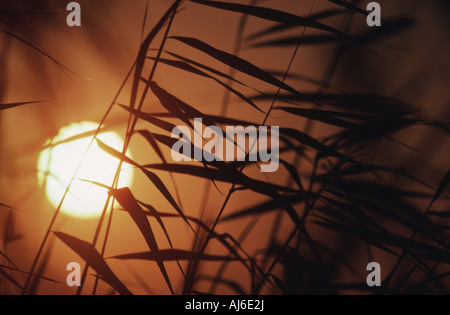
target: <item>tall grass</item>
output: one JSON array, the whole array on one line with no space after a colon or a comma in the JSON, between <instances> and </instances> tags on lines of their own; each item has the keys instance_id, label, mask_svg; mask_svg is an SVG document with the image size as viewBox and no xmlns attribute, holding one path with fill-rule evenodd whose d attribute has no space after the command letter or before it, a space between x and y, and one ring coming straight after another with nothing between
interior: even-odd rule
<instances>
[{"instance_id":1,"label":"tall grass","mask_svg":"<svg viewBox=\"0 0 450 315\"><path fill-rule=\"evenodd\" d=\"M29 271L21 271L1 250L0 278L27 294L34 293L33 280L48 280L38 266L45 258L49 241L56 238L73 250L85 261L83 285L91 268L96 274L94 288L80 287L77 294L96 294L99 280L105 282L119 294L132 294L131 290L109 266L109 259L132 261L138 260L155 262L171 294L211 294L225 288L237 294L337 294L347 292L381 294L404 293L449 293L448 211L438 211L434 206L440 202L448 206L449 171L442 168L440 178L431 183L422 180L415 174L393 167L391 163L376 163L366 156L386 140L400 147L408 146L395 139L395 135L423 125L439 129L448 136L448 122L428 121L409 104L401 100L383 95L342 92L332 86L345 55L364 50L383 58L373 47L413 26L412 21L401 17L385 20L382 27L354 33L353 20L366 14L360 2L332 1L329 9L304 15L266 7L262 1L251 1L247 4L200 0L176 0L143 39L136 60L105 114L93 139L104 151L120 160L114 180L106 189L110 192L93 239L86 241L77 236L53 231L66 194L54 214ZM271 125L280 114L290 122L280 128L282 169L287 178L261 178L256 176L254 162L212 162L175 164L167 157L174 140L169 137L173 127L179 123L191 126L194 118L202 118L206 125ZM234 48L224 50L198 37L175 35L171 29L183 8L208 12L222 11L242 16ZM193 77L209 79L223 87L226 94L217 98L216 106L222 105L219 116L203 112L179 98L170 84L158 82L155 75L162 66L174 68ZM120 204L149 246L146 252L127 253L106 259L105 253L110 241L115 203ZM154 187L173 209L166 212L137 199L130 188L117 187L123 163L127 163L146 176L150 187ZM293 64L301 55L302 48L321 44L333 51L321 81L294 74ZM161 178L162 173L169 173L174 183L179 175L205 180L201 217L189 216L187 207L183 206L179 191L191 188L174 185L173 192ZM123 151L114 150L96 138L112 109L118 107L129 118ZM240 56L242 47L262 50L273 47L290 51L287 67L269 71ZM380 288L368 288L363 277L354 283L356 277L374 257L374 251L394 261ZM161 161L142 166L125 155L134 137L143 137ZM165 225L166 220L176 218L185 223L192 235L191 250L178 248ZM259 221L274 214L274 226L264 228L269 241L250 253L245 245ZM241 106L247 106L256 114L235 119L227 115L231 97L239 99ZM215 209L206 206L210 189L218 189L218 183L228 184L221 204ZM69 70L35 44L2 27L5 35L25 43L63 69ZM272 25L245 38L246 21L250 18L262 20ZM175 261L183 277L183 288L175 287L166 264ZM260 202L229 211L232 198L251 199L256 194L264 199ZM165 112L143 112L150 96L156 97ZM241 235L236 236L221 228L235 222L246 224ZM289 80L293 75L313 85L316 92L301 92L296 81ZM161 227L170 248L162 249L154 230L154 221ZM247 275L231 278L226 274L230 264L241 265ZM215 61L209 63L202 59L193 59L184 53L187 47ZM118 104L118 97L130 86L129 104ZM1 111L35 103L20 102L0 105ZM218 255L209 249L219 243L227 252ZM180 51L167 50L168 42L179 43ZM320 127L332 131L325 137L315 135ZM210 264L218 262L220 266L212 277ZM327 24L328 18L337 18L343 25ZM148 129L137 130L138 122L148 123ZM0 203L1 211L15 211L11 207ZM410 154L417 154L413 148L408 148ZM23 274L20 280L12 275ZM106 231L101 243L101 231ZM262 120L254 119L262 113Z\"/></svg>"}]
</instances>

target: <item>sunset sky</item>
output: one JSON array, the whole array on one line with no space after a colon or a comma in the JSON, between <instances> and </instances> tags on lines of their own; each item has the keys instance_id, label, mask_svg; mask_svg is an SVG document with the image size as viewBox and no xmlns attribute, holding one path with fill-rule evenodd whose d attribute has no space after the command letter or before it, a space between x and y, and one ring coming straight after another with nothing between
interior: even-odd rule
<instances>
[{"instance_id":1,"label":"sunset sky","mask_svg":"<svg viewBox=\"0 0 450 315\"><path fill-rule=\"evenodd\" d=\"M382 265L384 280L404 249L395 242L385 244L395 255L371 242L364 236L354 238L312 222L326 217L347 222L336 212L324 210L338 206L329 202L331 197L342 202L343 194L355 193L359 186L344 185L337 176L341 168L353 172L346 163L360 162L385 168L354 173L361 189L379 193L380 213L365 212L381 231L388 230L408 240L415 227L431 232L430 240L419 232L418 241L448 240L448 219L424 221L421 216L426 211L449 167L449 115L450 43L447 35L449 6L446 1L380 0L383 24L380 33L366 24L366 1L349 1L363 12L354 12L335 1L317 0L229 0L230 3L268 8L325 24L340 34L352 35L344 39L313 24L295 26L257 17L259 10L247 15L191 1L183 1L172 21L169 17L147 50L141 76L147 80L162 42L164 47L152 79L162 89L208 117L218 117L305 132L304 143L282 152L282 163L276 173L261 173L256 164L249 164L242 173L251 179L248 186L203 178L200 163L197 175L164 171L164 164L174 164L169 147L159 142L161 153L138 130L170 137L169 131L140 117L131 136L127 133L135 117L128 112L135 91L138 101L148 89L140 110L165 123L186 126L189 119L174 119L169 97L161 98L140 79L134 91L135 64L142 43L173 2L164 0L81 0L81 27L68 27L66 2L58 0L9 0L0 2L0 104L34 102L26 105L0 111L0 254L0 267L12 266L26 273L8 270L8 274L33 294L77 294L77 288L66 286L67 263L79 262L84 269L85 260L52 232L61 232L92 244L97 235L96 249L126 288L134 294L171 294L163 269L167 270L175 294L213 291L220 294L243 294L234 286L212 281L219 271L243 291L254 293L255 280L268 269L298 222L292 221L297 213L314 244L324 244L350 263L346 263L325 252L322 261L301 231L286 247L300 256L285 256L271 271L290 289L289 272L300 277L298 293L310 293L309 281L317 283L319 294L330 292L320 286L313 271L298 276L295 269L328 271L332 284L365 284L370 257ZM115 256L148 251L149 243L143 228L119 199L114 202L112 221L109 203L104 220L100 219L120 158L109 155L92 137L100 126L98 139L122 153L125 139L130 140L127 155L133 162L123 163L118 188L128 187L143 210L148 204L162 216L166 231L154 217L147 220L160 250L194 251L217 257L235 257L226 266L221 259L200 261L192 291L188 292L184 274L193 268L188 259L166 261L161 265L154 261L110 258ZM249 253L258 268L249 271L217 237L207 241L208 233L200 228L200 243L195 241L199 222L238 241L231 246L244 256ZM193 38L236 57L229 64L179 38ZM259 78L248 65L229 67L238 59L247 61L278 82L294 87L296 95ZM271 200L278 205L273 209L232 219L231 215ZM448 192L445 186L428 212L449 211ZM191 65L207 73L210 77L174 67L163 60L194 61ZM92 294L98 270L88 269L82 294ZM257 293L286 294L273 277ZM373 114L375 119L350 136L342 130ZM0 276L0 294L22 294L20 289ZM234 164L219 177L240 180L241 165ZM33 272L46 279L26 281L41 244L45 244ZM117 294L109 282L100 280L96 294ZM427 262L411 280L411 289L426 277ZM55 212L71 178L74 184L53 223ZM361 231L368 231L366 217L356 215L348 221L361 226ZM254 35L278 25L289 27L258 37ZM353 199L348 203L356 207L368 207L364 200ZM284 107L312 110L298 115ZM285 190L265 193L264 189L287 186ZM338 38L314 43L320 35ZM253 100L260 110L256 110L240 96ZM437 273L448 271L446 263L437 266ZM147 165L158 181L139 167ZM338 293L361 293L356 287ZM297 39L298 43L281 43L281 39ZM332 112L317 119L319 110ZM308 197L300 202L292 202L302 194ZM439 249L448 254L448 249L438 242ZM443 279L443 287L450 288L449 280ZM217 80L236 90L225 89ZM357 143L359 137L374 137ZM180 115L189 114L181 105ZM400 219L390 215L398 210ZM293 194L288 202L281 198ZM343 139L333 142L337 134ZM432 224L444 229L438 232Z\"/></svg>"}]
</instances>

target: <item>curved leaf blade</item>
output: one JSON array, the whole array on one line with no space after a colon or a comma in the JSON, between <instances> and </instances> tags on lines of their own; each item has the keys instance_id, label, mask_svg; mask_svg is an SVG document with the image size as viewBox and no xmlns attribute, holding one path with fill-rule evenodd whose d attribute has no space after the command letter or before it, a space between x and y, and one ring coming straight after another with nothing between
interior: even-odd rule
<instances>
[{"instance_id":1,"label":"curved leaf blade","mask_svg":"<svg viewBox=\"0 0 450 315\"><path fill-rule=\"evenodd\" d=\"M119 294L124 295L133 295L128 289L118 278L110 268L107 264L103 258L93 245L87 242L81 240L77 238L64 233L58 232L53 232L58 238L75 252L93 269L101 276L103 280L116 290Z\"/></svg>"},{"instance_id":2,"label":"curved leaf blade","mask_svg":"<svg viewBox=\"0 0 450 315\"><path fill-rule=\"evenodd\" d=\"M110 258L124 260L133 260L168 261L184 261L189 260L196 261L194 260L215 261L234 261L238 259L232 257L226 256L222 256L202 254L197 253L183 250L175 250L161 250L157 253L153 252L146 252L115 256Z\"/></svg>"},{"instance_id":3,"label":"curved leaf blade","mask_svg":"<svg viewBox=\"0 0 450 315\"><path fill-rule=\"evenodd\" d=\"M303 26L316 29L325 31L337 34L341 34L343 33L331 27L321 23L317 22L310 18L306 18L289 13L273 9L262 7L239 4L224 2L201 0L191 0L191 2L213 7L229 11L235 12L242 13L263 19L284 24L290 25Z\"/></svg>"},{"instance_id":4,"label":"curved leaf blade","mask_svg":"<svg viewBox=\"0 0 450 315\"><path fill-rule=\"evenodd\" d=\"M12 103L0 104L0 111L22 106L32 104L39 103L43 101L31 101L29 102L22 102Z\"/></svg>"},{"instance_id":5,"label":"curved leaf blade","mask_svg":"<svg viewBox=\"0 0 450 315\"><path fill-rule=\"evenodd\" d=\"M272 85L280 88L297 95L300 94L297 90L279 80L269 73L261 69L255 65L241 58L234 55L221 50L217 49L206 43L195 38L184 37L178 36L171 37L171 38L184 43L190 46L207 54L217 60L243 73L258 79Z\"/></svg>"},{"instance_id":6,"label":"curved leaf blade","mask_svg":"<svg viewBox=\"0 0 450 315\"><path fill-rule=\"evenodd\" d=\"M162 260L159 255L159 248L157 242L150 224L144 211L138 203L129 189L130 188L122 188L124 189L112 190L111 194L119 203L130 215L133 220L139 229L145 240L151 252L155 257L155 259L162 274L172 294L174 294L173 288L170 281L168 274Z\"/></svg>"}]
</instances>

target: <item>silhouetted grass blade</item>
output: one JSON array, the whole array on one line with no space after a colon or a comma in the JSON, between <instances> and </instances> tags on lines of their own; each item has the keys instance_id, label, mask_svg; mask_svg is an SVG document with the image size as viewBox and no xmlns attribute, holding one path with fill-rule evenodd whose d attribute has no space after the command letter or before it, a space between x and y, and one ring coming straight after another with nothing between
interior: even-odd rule
<instances>
[{"instance_id":1,"label":"silhouetted grass blade","mask_svg":"<svg viewBox=\"0 0 450 315\"><path fill-rule=\"evenodd\" d=\"M48 250L43 258L41 263L37 270L33 280L29 286L29 288L27 294L30 295L36 295L37 292L41 282L46 277L42 277L49 264L51 256L52 248L51 244Z\"/></svg>"},{"instance_id":2,"label":"silhouetted grass blade","mask_svg":"<svg viewBox=\"0 0 450 315\"><path fill-rule=\"evenodd\" d=\"M450 211L443 212L439 211L430 211L428 214L432 216L443 218L450 218Z\"/></svg>"},{"instance_id":3,"label":"silhouetted grass blade","mask_svg":"<svg viewBox=\"0 0 450 315\"><path fill-rule=\"evenodd\" d=\"M187 125L193 128L192 124L181 109L179 105L180 102L179 99L169 93L163 89L155 82L149 82L143 78L142 81L146 83L150 88L163 106L165 108L171 113L177 117Z\"/></svg>"},{"instance_id":4,"label":"silhouetted grass blade","mask_svg":"<svg viewBox=\"0 0 450 315\"><path fill-rule=\"evenodd\" d=\"M176 128L177 127L173 124L168 122L157 118L153 115L148 113L145 113L141 111L137 111L137 110L126 106L120 105L121 107L122 108L131 113L137 117L143 120L148 122L153 125L158 127L170 133L171 133L174 128ZM175 116L173 117L179 117L177 116L173 115Z\"/></svg>"},{"instance_id":5,"label":"silhouetted grass blade","mask_svg":"<svg viewBox=\"0 0 450 315\"><path fill-rule=\"evenodd\" d=\"M144 173L152 182L158 189L162 194L174 208L183 218L188 225L195 234L195 231L190 224L185 216L183 212L162 181L156 174L144 168L140 168Z\"/></svg>"},{"instance_id":6,"label":"silhouetted grass blade","mask_svg":"<svg viewBox=\"0 0 450 315\"><path fill-rule=\"evenodd\" d=\"M250 45L251 48L276 47L294 47L300 44L304 46L308 45L331 44L345 40L345 45L343 46L347 49L356 46L366 47L364 46L375 43L378 40L384 39L397 34L401 33L412 26L413 24L411 20L407 18L399 18L399 19L386 23L381 27L366 32L361 34L352 35L318 34L299 36L294 36L290 35L275 39L261 40ZM256 34L253 38L260 38L260 34ZM274 30L268 30L268 32L277 31L276 29Z\"/></svg>"},{"instance_id":7,"label":"silhouetted grass blade","mask_svg":"<svg viewBox=\"0 0 450 315\"><path fill-rule=\"evenodd\" d=\"M364 15L368 15L368 12L358 7L352 3L344 0L327 0L340 6L350 10Z\"/></svg>"},{"instance_id":8,"label":"silhouetted grass blade","mask_svg":"<svg viewBox=\"0 0 450 315\"><path fill-rule=\"evenodd\" d=\"M149 131L145 130L140 130L136 132L138 133L144 137L149 143L155 151L160 158L161 158L162 162L167 163L167 162L158 144L151 133Z\"/></svg>"},{"instance_id":9,"label":"silhouetted grass blade","mask_svg":"<svg viewBox=\"0 0 450 315\"><path fill-rule=\"evenodd\" d=\"M233 172L220 170L216 169L206 168L191 165L171 164L149 164L142 167L153 169L188 175L201 178L231 183L236 183L242 186L268 196L277 197L279 192L298 193L298 190L261 181L255 180L237 171Z\"/></svg>"},{"instance_id":10,"label":"silhouetted grass blade","mask_svg":"<svg viewBox=\"0 0 450 315\"><path fill-rule=\"evenodd\" d=\"M145 260L156 261L160 260L165 261L173 261L194 260L217 261L234 261L237 259L231 257L225 256L221 256L202 254L197 253L188 251L180 250L161 250L158 252L146 252L115 256L110 258L116 259L127 260Z\"/></svg>"},{"instance_id":11,"label":"silhouetted grass blade","mask_svg":"<svg viewBox=\"0 0 450 315\"><path fill-rule=\"evenodd\" d=\"M352 40L348 42L347 46L349 47L358 45L362 46L373 43L379 39L385 39L391 36L401 33L407 29L413 26L413 21L409 18L399 18L389 22L384 23L381 27L378 27L365 33L360 35L352 36Z\"/></svg>"},{"instance_id":12,"label":"silhouetted grass blade","mask_svg":"<svg viewBox=\"0 0 450 315\"><path fill-rule=\"evenodd\" d=\"M318 151L318 152L327 156L331 156L340 158L344 160L344 161L356 163L351 157L347 156L336 151L331 147L326 145L312 137L298 130L290 128L281 128L280 131L281 134L288 136L302 144L303 144Z\"/></svg>"},{"instance_id":13,"label":"silhouetted grass blade","mask_svg":"<svg viewBox=\"0 0 450 315\"><path fill-rule=\"evenodd\" d=\"M150 224L144 211L138 203L129 189L130 188L124 188L117 190L112 190L111 193L123 208L128 212L135 223L141 232L150 250L153 254L160 270L172 294L174 293L170 280L165 267L162 260L159 256L159 248L157 242Z\"/></svg>"},{"instance_id":14,"label":"silhouetted grass blade","mask_svg":"<svg viewBox=\"0 0 450 315\"><path fill-rule=\"evenodd\" d=\"M356 143L366 142L390 135L407 128L417 123L418 119L407 117L405 113L397 113L386 113L368 120L360 124L341 132L338 138L346 145L350 145Z\"/></svg>"},{"instance_id":15,"label":"silhouetted grass blade","mask_svg":"<svg viewBox=\"0 0 450 315\"><path fill-rule=\"evenodd\" d=\"M10 270L21 273L21 274L28 275L31 273L27 272L26 272L17 268L17 266L12 267L1 264L0 263L0 268L2 268L5 270ZM64 284L61 282L41 275L35 274L34 274L31 276L54 283L59 284Z\"/></svg>"},{"instance_id":16,"label":"silhouetted grass blade","mask_svg":"<svg viewBox=\"0 0 450 315\"><path fill-rule=\"evenodd\" d=\"M227 240L228 238L235 244L239 244L231 235L225 234L220 235L213 231L204 223L200 220L196 218L188 216L188 220L196 224L211 236L211 238L216 239L236 257L246 268L250 268L247 265L245 260ZM182 218L181 216L173 214L165 213L158 213L158 217L163 218ZM150 217L155 217L155 212L148 209L146 204L140 203L149 210L146 215ZM239 246L238 246L244 253L247 257L251 257Z\"/></svg>"},{"instance_id":17,"label":"silhouetted grass blade","mask_svg":"<svg viewBox=\"0 0 450 315\"><path fill-rule=\"evenodd\" d=\"M300 43L302 46L311 45L327 44L342 41L343 36L333 35L305 35L301 37L297 36L289 36L275 39L265 40L259 41L248 46L251 48L278 47L295 47ZM349 38L347 36L343 38Z\"/></svg>"},{"instance_id":18,"label":"silhouetted grass blade","mask_svg":"<svg viewBox=\"0 0 450 315\"><path fill-rule=\"evenodd\" d=\"M283 197L276 199L263 202L254 206L244 208L237 211L229 215L222 218L221 221L235 220L256 215L260 215L268 213L283 208L283 205L287 204L293 206L300 203L304 202L313 197L305 193L296 195Z\"/></svg>"},{"instance_id":19,"label":"silhouetted grass blade","mask_svg":"<svg viewBox=\"0 0 450 315\"><path fill-rule=\"evenodd\" d=\"M433 204L439 199L442 194L450 184L450 170L449 170L441 182L434 196L431 204Z\"/></svg>"},{"instance_id":20,"label":"silhouetted grass blade","mask_svg":"<svg viewBox=\"0 0 450 315\"><path fill-rule=\"evenodd\" d=\"M3 110L5 110L21 106L32 104L39 103L43 101L32 101L30 102L22 102L14 103L0 104L0 111Z\"/></svg>"},{"instance_id":21,"label":"silhouetted grass blade","mask_svg":"<svg viewBox=\"0 0 450 315\"><path fill-rule=\"evenodd\" d=\"M160 59L159 61L166 64L176 68L202 76L213 80L246 102L256 109L261 112L264 112L258 108L254 102L240 92L236 90L229 85L226 84L212 76L184 62L180 61L170 60L164 59Z\"/></svg>"},{"instance_id":22,"label":"silhouetted grass blade","mask_svg":"<svg viewBox=\"0 0 450 315\"><path fill-rule=\"evenodd\" d=\"M395 221L403 225L444 247L448 247L445 242L441 240L433 223L427 220L426 225L429 228L425 229L415 222L419 220L425 220L417 209L402 200L401 195L408 194L414 197L414 192L406 192L388 187L378 186L374 184L371 185L364 182L354 183L339 181L339 186L335 186L338 182L329 184L335 187L334 189L328 188L327 191L335 196L339 197L370 211L375 215L380 215ZM354 187L353 191L350 187Z\"/></svg>"},{"instance_id":23,"label":"silhouetted grass blade","mask_svg":"<svg viewBox=\"0 0 450 315\"><path fill-rule=\"evenodd\" d=\"M151 216L155 218L163 231L172 249L173 249L173 245L168 232L163 221L162 222L162 218L158 211L152 206L141 202L138 203L147 209ZM146 212L145 215L148 215ZM180 218L182 218L181 215Z\"/></svg>"},{"instance_id":24,"label":"silhouetted grass blade","mask_svg":"<svg viewBox=\"0 0 450 315\"><path fill-rule=\"evenodd\" d=\"M100 148L107 153L114 157L120 160L121 158L125 162L140 169L155 186L166 199L174 208L185 220L185 221L195 234L195 230L193 229L175 200L160 178L157 175L138 164L123 154L105 144L101 141L97 139L97 143Z\"/></svg>"},{"instance_id":25,"label":"silhouetted grass blade","mask_svg":"<svg viewBox=\"0 0 450 315\"><path fill-rule=\"evenodd\" d=\"M248 36L245 41L255 40L262 37L275 34L284 31L292 29L298 27L298 25L283 24L279 25L272 26ZM342 10L326 10L310 16L309 19L314 21L331 17L343 14L348 13L348 11Z\"/></svg>"},{"instance_id":26,"label":"silhouetted grass blade","mask_svg":"<svg viewBox=\"0 0 450 315\"><path fill-rule=\"evenodd\" d=\"M162 17L152 30L147 36L141 45L136 61L136 65L132 87L130 106L131 108L135 108L135 106L139 84L143 71L148 50L155 37L156 37L161 29L171 16L178 7L180 1L176 0L172 5Z\"/></svg>"},{"instance_id":27,"label":"silhouetted grass blade","mask_svg":"<svg viewBox=\"0 0 450 315\"><path fill-rule=\"evenodd\" d=\"M356 126L355 124L348 121L342 119L337 117L341 116L340 113L331 111L319 110L308 109L287 107L275 107L276 110L280 110L299 116L332 125L344 128L351 128ZM341 115L345 116L345 113Z\"/></svg>"},{"instance_id":28,"label":"silhouetted grass blade","mask_svg":"<svg viewBox=\"0 0 450 315\"><path fill-rule=\"evenodd\" d=\"M227 65L243 73L275 86L283 89L297 95L300 93L293 88L279 80L270 74L264 71L258 67L251 63L241 58L221 50L215 48L210 45L195 38L182 37L178 36L174 36L173 39L180 41L188 45L205 53Z\"/></svg>"},{"instance_id":29,"label":"silhouetted grass blade","mask_svg":"<svg viewBox=\"0 0 450 315\"><path fill-rule=\"evenodd\" d=\"M1 256L13 266L17 269L18 269L18 268L14 262L4 253L0 250L0 256Z\"/></svg>"},{"instance_id":30,"label":"silhouetted grass blade","mask_svg":"<svg viewBox=\"0 0 450 315\"><path fill-rule=\"evenodd\" d=\"M342 34L341 32L331 27L321 23L317 22L310 18L306 18L281 11L273 9L261 7L238 4L225 2L201 0L189 0L192 2L209 6L230 11L241 13L257 17L263 19L285 24L290 25L303 26L316 29L325 31L337 34Z\"/></svg>"},{"instance_id":31,"label":"silhouetted grass blade","mask_svg":"<svg viewBox=\"0 0 450 315\"><path fill-rule=\"evenodd\" d=\"M195 119L193 118L201 117L205 119L206 124L211 125L240 126L245 126L245 127L254 125L254 122L247 121L220 116L214 115L206 115L196 110L191 112L192 111L182 108L186 113L190 119ZM168 118L176 118L175 116L170 114L164 113L155 113L151 115L155 117Z\"/></svg>"},{"instance_id":32,"label":"silhouetted grass blade","mask_svg":"<svg viewBox=\"0 0 450 315\"><path fill-rule=\"evenodd\" d=\"M109 146L105 144L105 143L98 139L96 139L97 144L99 147L101 149L110 155L118 159L123 159L124 162L136 167L139 167L139 165L135 162L125 155L116 150Z\"/></svg>"},{"instance_id":33,"label":"silhouetted grass blade","mask_svg":"<svg viewBox=\"0 0 450 315\"><path fill-rule=\"evenodd\" d=\"M191 59L184 57L178 54L167 51L168 54L190 65L200 68L218 76L237 83L247 87L252 88L251 87L231 76L227 74L208 66L200 63Z\"/></svg>"},{"instance_id":34,"label":"silhouetted grass blade","mask_svg":"<svg viewBox=\"0 0 450 315\"><path fill-rule=\"evenodd\" d=\"M0 203L0 207L1 207L11 210L15 210L13 208L2 203Z\"/></svg>"},{"instance_id":35,"label":"silhouetted grass blade","mask_svg":"<svg viewBox=\"0 0 450 315\"><path fill-rule=\"evenodd\" d=\"M286 295L288 291L287 292L287 287L285 283L278 277L274 275L270 275L282 293Z\"/></svg>"},{"instance_id":36,"label":"silhouetted grass blade","mask_svg":"<svg viewBox=\"0 0 450 315\"><path fill-rule=\"evenodd\" d=\"M59 62L41 48L37 45L5 29L0 29L0 31L1 31L10 36L18 40L38 52L42 55L49 59L54 63L61 69L67 70L68 71L73 74L75 73Z\"/></svg>"},{"instance_id":37,"label":"silhouetted grass blade","mask_svg":"<svg viewBox=\"0 0 450 315\"><path fill-rule=\"evenodd\" d=\"M367 115L368 117L379 116L389 113L409 113L408 105L401 101L393 98L370 94L339 94L317 93L303 93L300 95L283 94L279 94L279 99L283 101L292 101L302 103L311 103L325 105L330 105L337 109L342 110L343 113L354 114ZM272 100L277 94L267 94L263 95L256 95L251 99L258 100Z\"/></svg>"},{"instance_id":38,"label":"silhouetted grass blade","mask_svg":"<svg viewBox=\"0 0 450 315\"><path fill-rule=\"evenodd\" d=\"M203 165L208 165L220 169L224 171L229 171L235 173L236 169L228 163L221 160L213 160L212 162L202 161ZM162 144L171 149L178 140L174 139L174 138L163 135L157 134L152 134L155 139ZM201 148L195 147L193 143L190 142L185 144L191 146L191 152L194 152L198 150L203 150L203 157L209 157L212 159L216 157L212 156L208 156L212 154L206 152ZM184 152L181 154L190 159L193 157L186 152Z\"/></svg>"},{"instance_id":39,"label":"silhouetted grass blade","mask_svg":"<svg viewBox=\"0 0 450 315\"><path fill-rule=\"evenodd\" d=\"M345 223L357 223L362 225L367 224L369 228L374 228L381 232L390 233L380 225L368 215L364 211L354 204L350 204L342 202L329 198L322 196L322 200L323 198L327 203L342 211L334 211L332 207L324 207L320 209L320 211L334 217L338 221Z\"/></svg>"},{"instance_id":40,"label":"silhouetted grass blade","mask_svg":"<svg viewBox=\"0 0 450 315\"><path fill-rule=\"evenodd\" d=\"M4 278L15 286L21 290L23 290L22 286L13 278L6 272L0 267L0 277L2 277Z\"/></svg>"},{"instance_id":41,"label":"silhouetted grass blade","mask_svg":"<svg viewBox=\"0 0 450 315\"><path fill-rule=\"evenodd\" d=\"M299 189L304 190L299 173L298 172L296 167L292 164L282 159L280 159L280 163L287 169L290 174L292 178L299 188Z\"/></svg>"},{"instance_id":42,"label":"silhouetted grass blade","mask_svg":"<svg viewBox=\"0 0 450 315\"><path fill-rule=\"evenodd\" d=\"M248 36L245 41L249 41L258 39L265 36L273 34L294 28L295 26L283 24L279 25L277 25L269 27L263 30Z\"/></svg>"},{"instance_id":43,"label":"silhouetted grass blade","mask_svg":"<svg viewBox=\"0 0 450 315\"><path fill-rule=\"evenodd\" d=\"M93 269L101 276L103 280L115 289L119 294L124 295L133 295L127 288L117 277L114 273L106 263L103 258L95 248L91 244L69 235L59 232L54 232L55 235L75 252Z\"/></svg>"}]
</instances>

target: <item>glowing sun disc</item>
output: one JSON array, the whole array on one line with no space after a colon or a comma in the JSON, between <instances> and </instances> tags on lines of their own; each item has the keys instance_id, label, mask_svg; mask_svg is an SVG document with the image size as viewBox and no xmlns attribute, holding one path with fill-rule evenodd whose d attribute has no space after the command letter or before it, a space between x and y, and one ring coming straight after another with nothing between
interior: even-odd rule
<instances>
[{"instance_id":1,"label":"glowing sun disc","mask_svg":"<svg viewBox=\"0 0 450 315\"><path fill-rule=\"evenodd\" d=\"M107 198L107 190L86 181L97 182L108 186L112 185L117 168L119 164L119 160L101 150L95 140L84 158L83 157L93 136L79 137L76 136L97 130L98 124L90 122L80 122L61 128L58 135L52 140L47 142L47 145L57 144L42 151L38 161L38 179L41 186L45 186L46 197L52 206L56 208L60 203L72 177L75 173L78 165L82 162L80 167L61 208L62 212L70 216L82 219L92 219L100 216L104 208ZM109 146L121 152L123 148L123 139L114 132L101 132L97 138ZM131 184L133 177L133 172L128 164L123 164L118 187L125 187ZM75 138L68 142L64 140Z\"/></svg>"}]
</instances>

